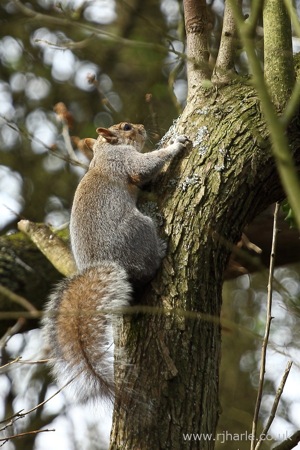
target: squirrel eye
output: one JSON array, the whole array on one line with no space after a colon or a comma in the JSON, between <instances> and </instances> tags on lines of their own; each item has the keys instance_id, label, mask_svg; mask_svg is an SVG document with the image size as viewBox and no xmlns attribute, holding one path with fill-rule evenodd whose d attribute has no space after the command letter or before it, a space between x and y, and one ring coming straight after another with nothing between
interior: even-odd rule
<instances>
[{"instance_id":1,"label":"squirrel eye","mask_svg":"<svg viewBox=\"0 0 300 450\"><path fill-rule=\"evenodd\" d=\"M132 129L132 126L130 124L126 123L125 123L123 127L123 130L127 131Z\"/></svg>"}]
</instances>

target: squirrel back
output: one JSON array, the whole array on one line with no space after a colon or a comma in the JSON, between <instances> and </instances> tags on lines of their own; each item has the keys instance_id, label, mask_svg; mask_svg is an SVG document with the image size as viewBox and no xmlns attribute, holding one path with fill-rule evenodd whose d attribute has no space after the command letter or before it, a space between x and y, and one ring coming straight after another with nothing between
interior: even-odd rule
<instances>
[{"instance_id":1,"label":"squirrel back","mask_svg":"<svg viewBox=\"0 0 300 450\"><path fill-rule=\"evenodd\" d=\"M114 391L114 340L116 340L116 324L123 309L130 305L132 285L142 286L154 277L164 255L165 245L158 236L155 225L151 218L142 214L136 207L138 188L155 177L165 164L169 160L185 147L188 139L181 135L170 146L144 154L140 153L146 138L144 126L122 123L108 129L102 128L97 129L99 136L93 143L93 157L88 171L80 182L75 194L71 214L70 227L71 247L79 273L63 281L58 285L52 294L47 305L43 322L43 329L46 342L49 348L53 373L61 386L68 382L78 401L85 401L92 398L112 398Z\"/></svg>"},{"instance_id":2,"label":"squirrel back","mask_svg":"<svg viewBox=\"0 0 300 450\"><path fill-rule=\"evenodd\" d=\"M93 147L94 157L91 162L89 169L81 181L75 194L71 215L70 226L71 246L79 270L103 260L118 262L126 271L130 279L139 284L145 284L154 277L164 253L164 245L157 235L156 228L152 219L142 214L136 207L138 187L152 178L148 171L152 169L147 160L147 154L140 154L146 138L146 133L142 125L125 124L121 123L108 129L98 128L99 136ZM164 166L159 158L158 164Z\"/></svg>"}]
</instances>

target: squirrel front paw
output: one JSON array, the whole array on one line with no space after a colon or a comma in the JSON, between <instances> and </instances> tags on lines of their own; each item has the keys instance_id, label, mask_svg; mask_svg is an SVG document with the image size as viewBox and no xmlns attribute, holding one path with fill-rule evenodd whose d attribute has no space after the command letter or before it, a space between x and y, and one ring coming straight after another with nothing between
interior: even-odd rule
<instances>
[{"instance_id":1,"label":"squirrel front paw","mask_svg":"<svg viewBox=\"0 0 300 450\"><path fill-rule=\"evenodd\" d=\"M176 148L176 151L180 151L188 147L191 142L185 135L178 135L174 140L172 145Z\"/></svg>"},{"instance_id":2,"label":"squirrel front paw","mask_svg":"<svg viewBox=\"0 0 300 450\"><path fill-rule=\"evenodd\" d=\"M183 135L179 135L172 139L168 147L169 151L172 152L173 155L178 153L187 148L191 142L187 137Z\"/></svg>"},{"instance_id":3,"label":"squirrel front paw","mask_svg":"<svg viewBox=\"0 0 300 450\"><path fill-rule=\"evenodd\" d=\"M187 146L191 141L189 140L187 136L183 135L180 135L176 137L174 143L179 143L183 145L183 146Z\"/></svg>"}]
</instances>

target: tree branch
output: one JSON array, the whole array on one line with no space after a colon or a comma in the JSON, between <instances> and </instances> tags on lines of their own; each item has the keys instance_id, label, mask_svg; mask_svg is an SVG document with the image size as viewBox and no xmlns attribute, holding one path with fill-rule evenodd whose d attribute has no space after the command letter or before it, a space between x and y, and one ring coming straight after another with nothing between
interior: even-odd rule
<instances>
[{"instance_id":1,"label":"tree branch","mask_svg":"<svg viewBox=\"0 0 300 450\"><path fill-rule=\"evenodd\" d=\"M295 81L295 76L292 47L292 43L291 20L284 3L282 0L265 0L263 11L264 37L264 74L269 93L276 108L281 109L285 106L290 95Z\"/></svg>"},{"instance_id":2,"label":"tree branch","mask_svg":"<svg viewBox=\"0 0 300 450\"><path fill-rule=\"evenodd\" d=\"M1 425L3 422L4 426L0 428L0 432L4 431L6 429L12 425L18 420L23 418L35 411L47 403L51 400L61 392L69 385L74 381L74 380L80 373L75 376L72 378L53 394L45 400L39 403L35 406L27 411L21 410L13 415L1 421L0 420Z\"/></svg>"},{"instance_id":3,"label":"tree branch","mask_svg":"<svg viewBox=\"0 0 300 450\"><path fill-rule=\"evenodd\" d=\"M32 313L33 317L36 313L36 317L39 317L39 311L25 298L11 291L11 290L0 284L0 293L6 297L9 301L16 303L21 306L26 310Z\"/></svg>"},{"instance_id":4,"label":"tree branch","mask_svg":"<svg viewBox=\"0 0 300 450\"><path fill-rule=\"evenodd\" d=\"M0 446L1 447L6 443L11 440L18 438L24 437L30 435L35 435L41 433L55 431L55 429L42 429L44 430L39 430L29 431L21 433L16 434L5 438L0 438L0 442L2 442L2 444Z\"/></svg>"},{"instance_id":5,"label":"tree branch","mask_svg":"<svg viewBox=\"0 0 300 450\"><path fill-rule=\"evenodd\" d=\"M185 24L187 40L187 65L188 87L189 91L187 96L191 97L198 91L202 84L203 80L210 78L210 71L208 65L209 54L208 47L208 20L206 2L205 0L184 0L184 6Z\"/></svg>"},{"instance_id":6,"label":"tree branch","mask_svg":"<svg viewBox=\"0 0 300 450\"><path fill-rule=\"evenodd\" d=\"M36 245L39 249L49 260L59 272L66 276L72 275L77 271L75 262L69 249L65 242L61 239L45 224L38 224L25 220L21 220L18 224L19 230L26 234Z\"/></svg>"},{"instance_id":7,"label":"tree branch","mask_svg":"<svg viewBox=\"0 0 300 450\"><path fill-rule=\"evenodd\" d=\"M277 446L272 449L275 450L291 450L295 447L297 446L297 445L300 441L300 430L298 430L291 436Z\"/></svg>"},{"instance_id":8,"label":"tree branch","mask_svg":"<svg viewBox=\"0 0 300 450\"><path fill-rule=\"evenodd\" d=\"M259 414L263 390L264 384L264 379L266 367L266 363L267 347L268 346L270 330L272 318L272 305L273 285L273 281L275 262L275 254L278 230L277 225L277 221L279 209L279 203L276 203L276 206L274 214L274 219L273 232L269 274L268 285L267 312L267 317L266 321L265 330L261 352L261 364L259 378L259 383L256 402L255 407L252 427L252 431L251 450L254 450L255 446L257 429L258 418Z\"/></svg>"},{"instance_id":9,"label":"tree branch","mask_svg":"<svg viewBox=\"0 0 300 450\"><path fill-rule=\"evenodd\" d=\"M20 332L22 329L25 323L25 319L23 317L19 317L14 325L7 330L0 340L0 351L4 348L12 336ZM0 372L1 370L3 366L1 366L0 368Z\"/></svg>"},{"instance_id":10,"label":"tree branch","mask_svg":"<svg viewBox=\"0 0 300 450\"><path fill-rule=\"evenodd\" d=\"M125 38L88 24L77 21L75 22L68 18L63 18L34 11L23 4L18 0L13 0L13 2L18 9L28 18L27 21L32 21L37 22L40 24L51 24L63 27L70 28L71 26L80 27L84 31L90 32L92 36L107 42L112 42L132 48L152 49L161 53L167 53L167 49L165 46L158 44L153 44L152 42L138 41ZM186 56L179 52L174 49L169 49L169 51L181 57Z\"/></svg>"},{"instance_id":11,"label":"tree branch","mask_svg":"<svg viewBox=\"0 0 300 450\"><path fill-rule=\"evenodd\" d=\"M266 88L266 84L260 62L257 56L251 35L251 29L249 24L245 23L244 19L235 2L231 0L231 4L237 23L242 42L248 57L249 65L253 75L253 80L260 102L261 108L265 118L270 133L270 137L272 144L272 148L278 170L282 184L291 206L295 214L295 219L300 229L300 206L299 202L300 188L300 183L297 171L296 171L292 153L291 152L284 124L278 115L273 105L272 100Z\"/></svg>"},{"instance_id":12,"label":"tree branch","mask_svg":"<svg viewBox=\"0 0 300 450\"><path fill-rule=\"evenodd\" d=\"M228 83L231 79L234 72L234 63L235 45L237 34L237 29L231 5L229 0L226 0L225 5L223 25L221 41L215 66L213 73L212 81L219 84L224 84ZM237 3L237 7L241 8L242 0L233 0Z\"/></svg>"},{"instance_id":13,"label":"tree branch","mask_svg":"<svg viewBox=\"0 0 300 450\"><path fill-rule=\"evenodd\" d=\"M293 27L295 30L295 31L299 38L300 36L300 25L298 15L296 9L291 0L284 0L284 3L287 10L289 14Z\"/></svg>"},{"instance_id":14,"label":"tree branch","mask_svg":"<svg viewBox=\"0 0 300 450\"><path fill-rule=\"evenodd\" d=\"M87 165L82 162L78 161L78 159L73 159L66 156L57 152L51 147L46 144L41 140L30 133L26 130L21 128L15 123L6 119L5 117L0 115L0 120L4 122L7 126L16 132L19 133L31 142L36 142L43 146L50 154L55 156L60 159L69 163L76 166L81 167L87 170L88 169L88 165Z\"/></svg>"},{"instance_id":15,"label":"tree branch","mask_svg":"<svg viewBox=\"0 0 300 450\"><path fill-rule=\"evenodd\" d=\"M263 436L264 438L267 434L272 424L275 417L279 402L288 376L290 372L292 366L292 362L290 361L289 361L279 386L276 392L275 398L272 407L270 415L266 424L255 447L255 450L259 450L263 442Z\"/></svg>"}]
</instances>

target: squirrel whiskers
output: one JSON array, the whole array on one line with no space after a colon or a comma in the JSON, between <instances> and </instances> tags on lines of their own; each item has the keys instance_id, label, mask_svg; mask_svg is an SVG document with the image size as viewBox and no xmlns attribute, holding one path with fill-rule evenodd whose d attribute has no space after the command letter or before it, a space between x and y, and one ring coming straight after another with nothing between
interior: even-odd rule
<instances>
[{"instance_id":1,"label":"squirrel whiskers","mask_svg":"<svg viewBox=\"0 0 300 450\"><path fill-rule=\"evenodd\" d=\"M46 344L49 349L52 371L61 387L70 381L70 387L76 399L81 402L93 399L112 399L115 391L114 368L115 358L121 357L122 351L114 352L114 343L117 339L118 318L123 310L130 305L132 294L132 286L142 286L153 278L165 253L165 243L158 237L155 225L151 218L142 214L136 207L138 187L154 179L166 162L184 149L189 139L183 136L177 137L174 143L165 148L142 154L141 151L146 138L144 126L122 123L108 128L97 128L99 136L97 140L87 139L87 145L92 145L93 157L88 171L82 179L76 191L71 212L70 229L71 246L78 270L77 274L62 281L54 290L47 305L42 323Z\"/></svg>"}]
</instances>

